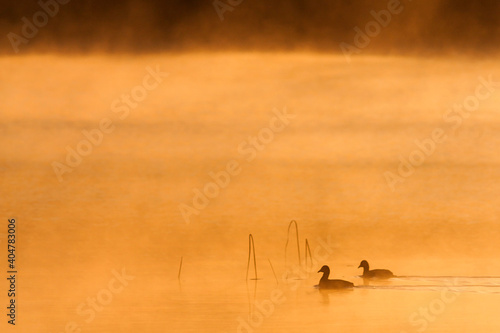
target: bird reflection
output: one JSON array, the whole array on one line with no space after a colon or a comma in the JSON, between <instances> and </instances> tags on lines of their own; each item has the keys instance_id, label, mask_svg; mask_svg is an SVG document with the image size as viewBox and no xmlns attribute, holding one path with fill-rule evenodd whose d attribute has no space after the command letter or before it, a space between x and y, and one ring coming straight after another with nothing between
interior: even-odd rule
<instances>
[{"instance_id":1,"label":"bird reflection","mask_svg":"<svg viewBox=\"0 0 500 333\"><path fill-rule=\"evenodd\" d=\"M319 291L322 301L320 302L325 305L329 305L330 303L330 295L340 295L350 293L353 291L353 288L332 289L321 289L320 287Z\"/></svg>"}]
</instances>

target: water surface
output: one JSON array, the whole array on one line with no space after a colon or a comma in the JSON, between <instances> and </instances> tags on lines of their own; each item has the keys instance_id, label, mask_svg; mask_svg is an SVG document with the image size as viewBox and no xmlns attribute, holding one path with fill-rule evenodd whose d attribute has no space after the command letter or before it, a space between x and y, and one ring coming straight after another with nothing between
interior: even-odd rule
<instances>
[{"instance_id":1,"label":"water surface","mask_svg":"<svg viewBox=\"0 0 500 333\"><path fill-rule=\"evenodd\" d=\"M499 227L499 115L500 94L495 90L455 131L442 118L452 106L474 95L480 76L500 78L497 60L360 57L348 65L341 56L306 54L217 53L138 56L31 56L1 58L0 165L1 210L3 218L16 217L19 224L19 323L16 329L21 332L64 332L67 324L74 321L84 332L415 332L498 332L500 325L496 312L500 303ZM64 163L67 147L74 148L85 138L81 131L95 129L103 118L111 118L116 128L59 183L52 166L53 161ZM414 141L429 138L435 128L444 128L447 137L415 172L392 190L384 177L385 172L398 173L399 157L407 158L417 147ZM178 205L192 205L194 189L201 189L232 160L238 161L242 171L186 224ZM111 109L112 102L143 82L147 66L158 66L170 75L122 120ZM237 148L269 125L275 110L285 109L296 117L249 161ZM321 276L315 272L325 263L332 267L332 276L355 282L355 290L324 292L313 288ZM356 266L365 258L376 268L389 268L399 277L391 281L364 283ZM255 239L259 280L245 282L249 232ZM123 268L133 279L108 301L109 283ZM285 258L288 223L294 218L299 223L301 264L292 238ZM305 267L304 243L307 238L314 256L313 266ZM87 299L99 297L107 303L92 310ZM177 277L181 256L183 260L180 282Z\"/></svg>"}]
</instances>

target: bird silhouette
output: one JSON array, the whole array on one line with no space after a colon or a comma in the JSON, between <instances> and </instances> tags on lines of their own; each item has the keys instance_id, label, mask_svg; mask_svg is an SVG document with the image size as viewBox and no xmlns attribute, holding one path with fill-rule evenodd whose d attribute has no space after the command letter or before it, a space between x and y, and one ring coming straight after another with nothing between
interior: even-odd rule
<instances>
[{"instance_id":1,"label":"bird silhouette","mask_svg":"<svg viewBox=\"0 0 500 333\"><path fill-rule=\"evenodd\" d=\"M366 260L362 260L358 268L363 268L363 272L362 277L365 278L371 278L388 279L394 277L394 275L390 270L384 269L378 269L370 270L369 268L369 264Z\"/></svg>"},{"instance_id":2,"label":"bird silhouette","mask_svg":"<svg viewBox=\"0 0 500 333\"><path fill-rule=\"evenodd\" d=\"M323 272L323 275L320 280L318 285L320 289L339 289L352 288L354 287L353 283L347 281L336 279L332 279L334 280L328 279L328 278L330 274L330 268L326 265L324 265L318 272L318 273Z\"/></svg>"}]
</instances>

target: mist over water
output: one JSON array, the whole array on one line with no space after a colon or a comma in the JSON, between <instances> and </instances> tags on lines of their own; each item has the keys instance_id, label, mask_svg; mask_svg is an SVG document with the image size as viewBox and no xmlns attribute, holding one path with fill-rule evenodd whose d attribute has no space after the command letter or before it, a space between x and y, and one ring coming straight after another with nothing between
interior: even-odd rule
<instances>
[{"instance_id":1,"label":"mist over water","mask_svg":"<svg viewBox=\"0 0 500 333\"><path fill-rule=\"evenodd\" d=\"M53 5L43 8L36 2L15 3L4 1L0 22L0 31L3 36L13 32L21 37L24 24L23 17L32 23L38 11L48 12L47 23L43 24L34 38L28 37L29 42L21 45L22 52L91 52L95 51L118 52L148 52L190 50L236 50L313 50L340 53L339 44L343 42L352 44L356 34L354 28L358 27L364 31L368 23L374 20L374 12L379 14L391 7L398 8L397 14L393 14L365 51L387 54L451 54L455 53L482 54L497 53L500 39L499 2L492 0L475 1L459 0L438 0L403 1L389 0L327 1L281 0L270 2L261 0L224 2L195 0L191 1L128 0L115 3L90 0L86 1L71 1L66 4ZM4 54L12 54L13 48L8 38L2 38L0 49Z\"/></svg>"},{"instance_id":2,"label":"mist over water","mask_svg":"<svg viewBox=\"0 0 500 333\"><path fill-rule=\"evenodd\" d=\"M17 332L334 332L498 332L500 324L496 314L500 304L499 185L500 67L498 60L500 1L417 1L267 1L257 0L223 2L223 12L210 1L71 1L65 4L52 1L4 3L0 18L0 102L0 212L3 219L15 217L18 224L19 295ZM323 264L331 267L331 278L354 282L354 290L328 291L316 289ZM365 258L373 268L390 269L397 277L386 281L363 280L358 265ZM258 280L246 280L249 233L254 237ZM286 238L290 220L298 221L300 259L294 231ZM6 229L0 227L0 248L7 243ZM35 15L47 15L47 23L34 25ZM312 254L306 263L305 239ZM255 276L252 261L248 275ZM11 329L4 319L0 327Z\"/></svg>"},{"instance_id":3,"label":"mist over water","mask_svg":"<svg viewBox=\"0 0 500 333\"><path fill-rule=\"evenodd\" d=\"M495 91L455 130L442 118L453 105L474 94L480 77L500 77L496 60L477 61L361 56L347 68L344 57L303 53L222 53L142 56L47 56L3 57L0 64L6 70L0 96L3 103L0 140L2 201L0 211L19 220L23 267L22 332L62 331L69 321L88 331L214 332L237 331L244 321L256 332L302 332L309 328L323 333L330 330L415 332L425 326L428 332L456 331L474 324L482 332L495 332L500 325L493 312L498 308L498 206L498 121L499 94ZM59 183L51 163L65 161L68 146L74 149L83 138L82 131L96 129L103 118L112 118L115 129ZM436 146L434 153L392 192L383 173L398 173L400 155L407 160L416 147L415 140L425 141L437 127L445 129L448 140ZM178 205L193 205L193 190L202 188L233 159L240 163L241 172L187 224ZM170 74L122 121L110 103L142 82L148 67L157 66ZM237 149L269 125L275 110L285 110L295 116L251 161ZM88 297L96 298L122 268L134 279L90 320ZM358 288L349 292L321 292L313 288L320 278L316 272L323 263L332 267L332 277L352 281ZM357 268L361 259L368 259L374 268L390 268L399 278L386 282L364 283ZM259 281L245 283L249 232L255 239ZM286 229L291 218L298 221L303 264L299 267L293 236L285 259ZM314 254L314 265L304 268L303 245L306 237ZM418 309L432 307L430 321ZM183 260L180 283L176 280L181 256ZM272 312L269 301L278 289ZM45 77L42 88L35 79Z\"/></svg>"}]
</instances>

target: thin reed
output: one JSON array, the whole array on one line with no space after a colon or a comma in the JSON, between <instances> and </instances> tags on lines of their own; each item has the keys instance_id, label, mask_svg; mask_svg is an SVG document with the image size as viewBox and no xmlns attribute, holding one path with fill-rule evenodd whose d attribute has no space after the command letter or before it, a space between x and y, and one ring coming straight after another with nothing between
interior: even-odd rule
<instances>
[{"instance_id":1,"label":"thin reed","mask_svg":"<svg viewBox=\"0 0 500 333\"><path fill-rule=\"evenodd\" d=\"M179 269L178 274L178 280L180 281L182 267L183 261L183 257L181 257Z\"/></svg>"},{"instance_id":2,"label":"thin reed","mask_svg":"<svg viewBox=\"0 0 500 333\"><path fill-rule=\"evenodd\" d=\"M275 271L271 262L269 258L268 259L269 263L271 267L273 274L276 280L277 285L279 284L278 279L276 275Z\"/></svg>"},{"instance_id":3,"label":"thin reed","mask_svg":"<svg viewBox=\"0 0 500 333\"><path fill-rule=\"evenodd\" d=\"M255 273L255 278L253 279L258 280L257 271L256 261L255 248L253 236L252 234L249 234L249 249L247 267L247 271L246 278L248 281L249 269L250 265L251 253L253 252L254 269Z\"/></svg>"},{"instance_id":4,"label":"thin reed","mask_svg":"<svg viewBox=\"0 0 500 333\"><path fill-rule=\"evenodd\" d=\"M309 259L311 267L313 263L312 259L312 256L310 248L308 241L308 240L306 237L305 244L305 265L307 269L308 267L308 257L310 260Z\"/></svg>"},{"instance_id":5,"label":"thin reed","mask_svg":"<svg viewBox=\"0 0 500 333\"><path fill-rule=\"evenodd\" d=\"M285 247L285 265L286 267L287 259L287 248L289 241L290 233L290 229L293 223L294 225L295 223L296 239L298 255L299 265L301 265L301 260L300 249L299 240L298 225L296 221L294 220L292 220L289 224L287 234L287 239Z\"/></svg>"}]
</instances>

